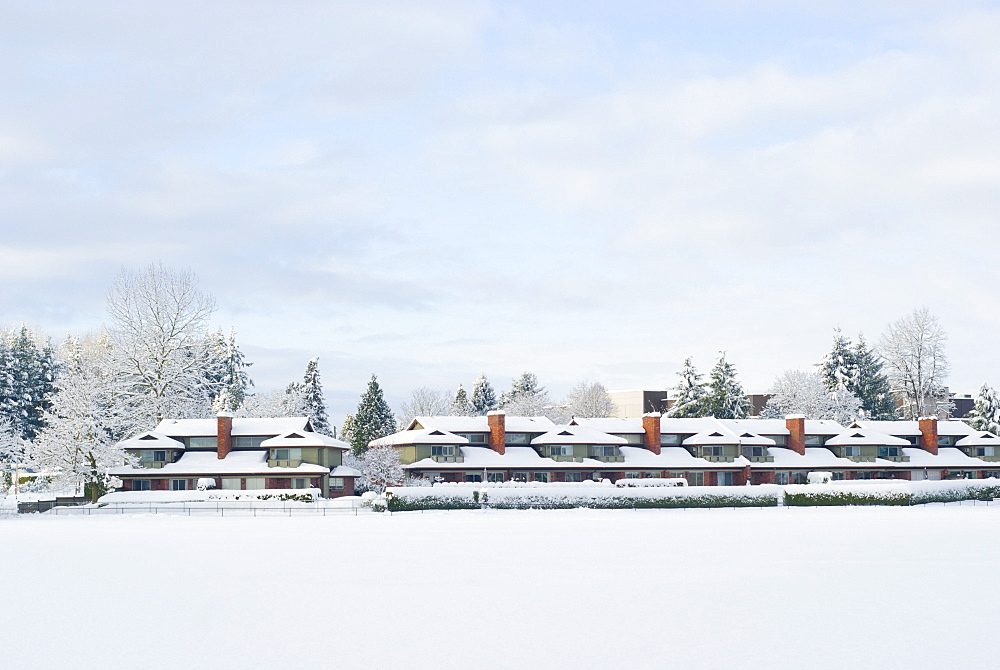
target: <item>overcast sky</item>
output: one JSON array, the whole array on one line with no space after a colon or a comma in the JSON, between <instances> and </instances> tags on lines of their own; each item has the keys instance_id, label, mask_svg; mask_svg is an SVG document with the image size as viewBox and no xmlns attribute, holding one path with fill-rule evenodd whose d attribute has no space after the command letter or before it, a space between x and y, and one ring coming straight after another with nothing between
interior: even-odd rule
<instances>
[{"instance_id":1,"label":"overcast sky","mask_svg":"<svg viewBox=\"0 0 1000 670\"><path fill-rule=\"evenodd\" d=\"M70 2L35 0L0 4L0 277L3 327L25 322L53 334L84 333L106 322L104 296L117 271L156 262L193 270L221 305L214 323L236 328L259 388L272 389L302 376L307 359L317 355L334 417L352 411L369 375L376 372L395 406L421 384L451 390L485 372L499 389L529 369L557 396L584 377L614 388L666 388L687 355L706 373L723 349L749 390L764 391L784 369L810 369L829 348L834 327L875 340L888 324L921 305L938 315L950 336L951 390L974 393L985 380L999 385L997 266L1000 157L1000 10L991 2L646 2L409 0L340 2Z\"/></svg>"}]
</instances>

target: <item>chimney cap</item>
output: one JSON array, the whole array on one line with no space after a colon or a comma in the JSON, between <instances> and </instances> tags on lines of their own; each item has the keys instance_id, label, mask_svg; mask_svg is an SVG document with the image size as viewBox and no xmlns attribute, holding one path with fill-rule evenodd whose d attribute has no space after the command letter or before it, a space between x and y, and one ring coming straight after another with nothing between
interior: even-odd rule
<instances>
[{"instance_id":1,"label":"chimney cap","mask_svg":"<svg viewBox=\"0 0 1000 670\"><path fill-rule=\"evenodd\" d=\"M789 414L784 418L789 419L806 419L806 416L802 414Z\"/></svg>"},{"instance_id":2,"label":"chimney cap","mask_svg":"<svg viewBox=\"0 0 1000 670\"><path fill-rule=\"evenodd\" d=\"M492 410L488 412L487 411L487 416L503 416L507 413L503 410Z\"/></svg>"},{"instance_id":3,"label":"chimney cap","mask_svg":"<svg viewBox=\"0 0 1000 670\"><path fill-rule=\"evenodd\" d=\"M222 418L233 418L234 414L232 412L225 410L223 410L217 413L217 417Z\"/></svg>"},{"instance_id":4,"label":"chimney cap","mask_svg":"<svg viewBox=\"0 0 1000 670\"><path fill-rule=\"evenodd\" d=\"M660 418L662 416L660 412L655 411L654 412L644 413L642 417Z\"/></svg>"},{"instance_id":5,"label":"chimney cap","mask_svg":"<svg viewBox=\"0 0 1000 670\"><path fill-rule=\"evenodd\" d=\"M918 421L928 421L932 420L935 421L939 420L937 416L922 416L918 418Z\"/></svg>"}]
</instances>

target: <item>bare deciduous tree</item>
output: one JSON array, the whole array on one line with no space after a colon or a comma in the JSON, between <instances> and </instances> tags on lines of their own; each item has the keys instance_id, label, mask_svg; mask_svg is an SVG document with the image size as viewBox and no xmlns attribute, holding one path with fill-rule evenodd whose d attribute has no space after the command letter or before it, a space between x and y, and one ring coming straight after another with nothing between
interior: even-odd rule
<instances>
[{"instance_id":1,"label":"bare deciduous tree","mask_svg":"<svg viewBox=\"0 0 1000 670\"><path fill-rule=\"evenodd\" d=\"M945 352L946 334L936 317L932 315L926 307L921 307L890 325L881 337L878 347L879 353L886 362L893 388L904 397L903 415L908 419L937 414L940 405L948 402L943 383L950 369Z\"/></svg>"},{"instance_id":2,"label":"bare deciduous tree","mask_svg":"<svg viewBox=\"0 0 1000 670\"><path fill-rule=\"evenodd\" d=\"M581 381L569 391L566 403L569 414L576 417L603 418L611 416L616 412L616 407L609 396L603 384L596 382Z\"/></svg>"},{"instance_id":3,"label":"bare deciduous tree","mask_svg":"<svg viewBox=\"0 0 1000 670\"><path fill-rule=\"evenodd\" d=\"M451 401L447 394L438 390L423 386L412 391L410 400L402 405L396 420L401 430L416 416L437 416L450 414L451 406Z\"/></svg>"},{"instance_id":4,"label":"bare deciduous tree","mask_svg":"<svg viewBox=\"0 0 1000 670\"><path fill-rule=\"evenodd\" d=\"M196 278L192 272L171 270L156 262L137 272L123 270L116 279L108 296L108 308L112 321L110 333L117 364L116 370L123 380L122 391L138 415L151 425L166 417L182 417L204 408L203 377L205 350L202 340L209 319L216 307L214 299L198 288Z\"/></svg>"}]
</instances>

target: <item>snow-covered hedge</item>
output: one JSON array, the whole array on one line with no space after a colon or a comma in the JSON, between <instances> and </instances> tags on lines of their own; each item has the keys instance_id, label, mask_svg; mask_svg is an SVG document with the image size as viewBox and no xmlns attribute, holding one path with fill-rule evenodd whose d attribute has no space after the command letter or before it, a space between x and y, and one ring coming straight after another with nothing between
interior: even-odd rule
<instances>
[{"instance_id":1,"label":"snow-covered hedge","mask_svg":"<svg viewBox=\"0 0 1000 670\"><path fill-rule=\"evenodd\" d=\"M122 491L110 493L100 497L98 504L130 503L149 504L213 501L291 501L314 502L320 498L320 490L312 488L304 489L262 489L240 490L221 489L172 491Z\"/></svg>"},{"instance_id":2,"label":"snow-covered hedge","mask_svg":"<svg viewBox=\"0 0 1000 670\"><path fill-rule=\"evenodd\" d=\"M389 511L407 511L429 509L474 509L482 507L500 509L561 509L582 507L608 509L621 508L765 507L776 506L780 487L772 485L749 487L647 487L622 489L609 484L594 483L572 484L568 483L546 484L536 483L530 486L492 486L475 488L467 486L401 487L387 489L387 502Z\"/></svg>"},{"instance_id":3,"label":"snow-covered hedge","mask_svg":"<svg viewBox=\"0 0 1000 670\"><path fill-rule=\"evenodd\" d=\"M615 486L622 488L655 487L669 487L688 486L688 482L686 478L624 478L616 481Z\"/></svg>"},{"instance_id":4,"label":"snow-covered hedge","mask_svg":"<svg viewBox=\"0 0 1000 670\"><path fill-rule=\"evenodd\" d=\"M1000 497L1000 480L994 479L923 482L897 481L839 482L828 484L789 485L785 487L785 506L883 505L908 505L969 500L990 500Z\"/></svg>"}]
</instances>

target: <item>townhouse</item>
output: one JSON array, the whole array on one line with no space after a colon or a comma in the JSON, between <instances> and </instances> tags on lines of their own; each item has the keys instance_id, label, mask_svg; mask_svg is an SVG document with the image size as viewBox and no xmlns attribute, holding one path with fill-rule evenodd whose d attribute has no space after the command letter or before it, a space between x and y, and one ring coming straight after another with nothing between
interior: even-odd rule
<instances>
[{"instance_id":1,"label":"townhouse","mask_svg":"<svg viewBox=\"0 0 1000 670\"><path fill-rule=\"evenodd\" d=\"M343 455L350 447L344 442L315 432L308 418L236 418L224 411L214 419L162 420L154 430L143 432L119 444L138 461L135 465L116 468L110 473L122 479L124 491L189 490L210 482L217 488L240 490L317 488L326 497L354 495L354 481L361 473L342 464Z\"/></svg>"},{"instance_id":2,"label":"townhouse","mask_svg":"<svg viewBox=\"0 0 1000 670\"><path fill-rule=\"evenodd\" d=\"M639 418L575 418L564 426L539 417L508 417L501 411L479 417L417 417L402 431L371 442L397 448L407 473L437 481L530 481L551 482L599 479L685 477L691 485L725 485L806 483L809 471L829 471L835 479L913 479L982 478L1000 475L1000 437L973 429L963 422L923 419L919 421L859 422L847 425L792 416L782 419L663 418L657 413L648 413Z\"/></svg>"}]
</instances>

